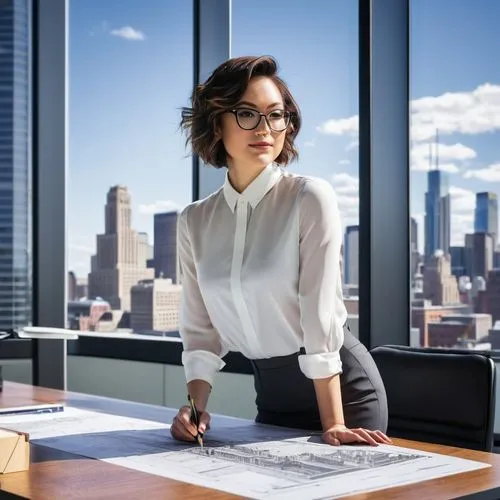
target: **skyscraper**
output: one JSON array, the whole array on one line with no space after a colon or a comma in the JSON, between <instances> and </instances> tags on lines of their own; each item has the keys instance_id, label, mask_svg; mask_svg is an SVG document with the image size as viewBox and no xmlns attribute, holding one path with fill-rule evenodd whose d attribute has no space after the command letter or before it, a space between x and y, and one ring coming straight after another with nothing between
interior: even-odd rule
<instances>
[{"instance_id":1,"label":"skyscraper","mask_svg":"<svg viewBox=\"0 0 500 500\"><path fill-rule=\"evenodd\" d=\"M411 265L410 273L410 277L413 282L414 277L418 270L419 261L418 240L418 225L416 220L412 216L410 219L410 267Z\"/></svg>"},{"instance_id":2,"label":"skyscraper","mask_svg":"<svg viewBox=\"0 0 500 500\"><path fill-rule=\"evenodd\" d=\"M351 285L359 285L359 279L359 226L355 225L356 226L347 226L345 231L344 242L344 283Z\"/></svg>"},{"instance_id":3,"label":"skyscraper","mask_svg":"<svg viewBox=\"0 0 500 500\"><path fill-rule=\"evenodd\" d=\"M487 278L489 271L493 269L493 240L491 234L485 232L481 233L465 234L466 268L466 273L472 278L479 276L485 279Z\"/></svg>"},{"instance_id":4,"label":"skyscraper","mask_svg":"<svg viewBox=\"0 0 500 500\"><path fill-rule=\"evenodd\" d=\"M425 221L425 257L426 261L432 257L436 250L442 250L445 254L449 254L450 240L450 200L448 180L447 174L437 169L433 169L428 171L428 190L425 195L425 204L426 208Z\"/></svg>"},{"instance_id":5,"label":"skyscraper","mask_svg":"<svg viewBox=\"0 0 500 500\"><path fill-rule=\"evenodd\" d=\"M487 233L491 235L493 240L493 248L495 249L497 244L498 226L498 203L497 194L490 192L480 192L476 194L476 201L474 225L474 233Z\"/></svg>"},{"instance_id":6,"label":"skyscraper","mask_svg":"<svg viewBox=\"0 0 500 500\"><path fill-rule=\"evenodd\" d=\"M112 308L130 311L131 297L131 287L142 280L154 278L154 270L146 268L145 252L140 250L144 245L144 239L131 226L132 213L130 194L125 186L114 186L108 191L105 209L105 233L97 236L97 253L92 258L92 267L89 277L89 298L100 297L109 302Z\"/></svg>"},{"instance_id":7,"label":"skyscraper","mask_svg":"<svg viewBox=\"0 0 500 500\"><path fill-rule=\"evenodd\" d=\"M1 300L0 313L0 328L5 329L25 326L31 322L32 316L31 298L32 294L31 255L31 165L31 63L29 54L31 43L31 0L1 0L0 5L0 138L0 293Z\"/></svg>"},{"instance_id":8,"label":"skyscraper","mask_svg":"<svg viewBox=\"0 0 500 500\"><path fill-rule=\"evenodd\" d=\"M178 271L177 266L178 262L177 255L177 228L178 212L174 212L158 213L154 215L154 259L155 277L171 278L174 284L178 283Z\"/></svg>"}]
</instances>

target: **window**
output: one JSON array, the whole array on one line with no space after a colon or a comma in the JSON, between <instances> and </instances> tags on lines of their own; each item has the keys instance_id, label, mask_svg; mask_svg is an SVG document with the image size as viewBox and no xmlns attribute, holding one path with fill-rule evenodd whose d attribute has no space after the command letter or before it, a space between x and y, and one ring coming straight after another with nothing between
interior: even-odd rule
<instances>
[{"instance_id":1,"label":"window","mask_svg":"<svg viewBox=\"0 0 500 500\"><path fill-rule=\"evenodd\" d=\"M500 307L500 249L498 245L498 199L500 192L500 69L493 55L500 49L500 40L496 21L500 15L500 4L494 0L471 2L464 0L419 0L411 2L411 180L412 210L411 229L412 345L500 349L493 330L500 334Z\"/></svg>"},{"instance_id":2,"label":"window","mask_svg":"<svg viewBox=\"0 0 500 500\"><path fill-rule=\"evenodd\" d=\"M244 0L234 0L232 6L232 57L248 55L271 55L277 59L280 69L280 75L289 86L302 111L302 128L297 138L300 160L287 166L291 172L323 178L331 183L337 194L344 232L343 258L342 266L345 302L349 315L348 321L352 332L357 335L358 317L358 259L359 213L358 190L359 185L358 166L358 11L357 1L327 2L313 1L308 3L306 16L303 4L280 0L269 2L259 0L248 2Z\"/></svg>"},{"instance_id":3,"label":"window","mask_svg":"<svg viewBox=\"0 0 500 500\"><path fill-rule=\"evenodd\" d=\"M181 106L187 104L193 80L192 45L192 3L181 0L130 0L116 3L97 0L71 0L69 27L69 171L68 194L68 328L101 331L132 330L135 322L138 331L178 329L178 302L155 305L152 289L180 295L175 266L175 229L177 213L192 200L192 164L178 128ZM170 314L168 322L160 320Z\"/></svg>"}]
</instances>

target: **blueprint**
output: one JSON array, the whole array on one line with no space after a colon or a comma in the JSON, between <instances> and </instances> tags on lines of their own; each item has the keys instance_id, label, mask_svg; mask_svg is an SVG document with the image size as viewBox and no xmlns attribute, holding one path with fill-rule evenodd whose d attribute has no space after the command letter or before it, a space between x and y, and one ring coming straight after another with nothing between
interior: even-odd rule
<instances>
[{"instance_id":1,"label":"blueprint","mask_svg":"<svg viewBox=\"0 0 500 500\"><path fill-rule=\"evenodd\" d=\"M170 436L168 424L67 407L63 413L0 417L0 426L30 433L33 442L57 449L101 460L124 467L256 499L288 499L307 500L331 498L409 484L491 466L484 463L388 445L370 446L345 446L335 447L324 444L318 434L306 435L301 431L257 424L249 421L223 420L205 435L205 447L177 441Z\"/></svg>"},{"instance_id":2,"label":"blueprint","mask_svg":"<svg viewBox=\"0 0 500 500\"><path fill-rule=\"evenodd\" d=\"M307 500L332 498L409 484L486 467L490 465L453 457L421 452L389 445L381 445L377 447L359 446L348 446L334 447L320 443L307 437L239 445L233 444L218 446L192 447L183 451L109 459L109 462L126 467L255 499L288 499Z\"/></svg>"}]
</instances>

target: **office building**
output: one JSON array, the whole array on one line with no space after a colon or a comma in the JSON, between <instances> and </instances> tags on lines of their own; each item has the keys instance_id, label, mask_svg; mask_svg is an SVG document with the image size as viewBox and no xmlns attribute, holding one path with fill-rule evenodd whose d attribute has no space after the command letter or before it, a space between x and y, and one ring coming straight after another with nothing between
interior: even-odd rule
<instances>
[{"instance_id":1,"label":"office building","mask_svg":"<svg viewBox=\"0 0 500 500\"><path fill-rule=\"evenodd\" d=\"M424 286L423 294L425 299L431 301L432 305L439 306L455 305L460 303L457 279L451 272L451 260L449 254L445 254L439 249L429 260L425 267L423 280Z\"/></svg>"},{"instance_id":2,"label":"office building","mask_svg":"<svg viewBox=\"0 0 500 500\"><path fill-rule=\"evenodd\" d=\"M141 267L142 267L144 261L145 267L149 267L147 264L149 260L153 258L153 252L152 245L149 244L149 238L147 233L143 232L138 232L139 244L139 252L138 261Z\"/></svg>"},{"instance_id":3,"label":"office building","mask_svg":"<svg viewBox=\"0 0 500 500\"><path fill-rule=\"evenodd\" d=\"M420 258L418 247L418 224L416 220L412 217L410 220L410 277L413 284L415 275L418 273L419 262Z\"/></svg>"},{"instance_id":4,"label":"office building","mask_svg":"<svg viewBox=\"0 0 500 500\"><path fill-rule=\"evenodd\" d=\"M500 321L500 269L496 269L489 271L487 279L485 296L486 308L486 312L492 315L493 322Z\"/></svg>"},{"instance_id":5,"label":"office building","mask_svg":"<svg viewBox=\"0 0 500 500\"><path fill-rule=\"evenodd\" d=\"M169 332L179 330L179 314L182 286L173 284L171 279L161 279L151 279L142 281L132 287L131 296L131 327L135 333Z\"/></svg>"},{"instance_id":6,"label":"office building","mask_svg":"<svg viewBox=\"0 0 500 500\"><path fill-rule=\"evenodd\" d=\"M178 283L179 270L178 270L177 247L177 228L178 212L174 211L173 212L157 213L154 216L154 261L155 277L171 278L173 283Z\"/></svg>"},{"instance_id":7,"label":"office building","mask_svg":"<svg viewBox=\"0 0 500 500\"><path fill-rule=\"evenodd\" d=\"M343 260L344 266L344 283L351 285L359 285L359 227L357 224L352 226L347 226L345 230L344 241L344 256Z\"/></svg>"},{"instance_id":8,"label":"office building","mask_svg":"<svg viewBox=\"0 0 500 500\"><path fill-rule=\"evenodd\" d=\"M92 258L92 267L89 276L89 298L100 297L109 302L112 308L130 312L130 294L132 286L142 280L153 278L154 270L146 268L146 264L144 248L144 241L131 226L132 213L131 206L131 198L126 187L122 186L114 186L108 191L105 209L105 233L97 236L97 252Z\"/></svg>"},{"instance_id":9,"label":"office building","mask_svg":"<svg viewBox=\"0 0 500 500\"><path fill-rule=\"evenodd\" d=\"M497 244L498 228L498 203L497 194L490 192L480 192L476 194L476 202L474 222L474 233L489 233L492 237L493 243L493 247L495 250Z\"/></svg>"},{"instance_id":10,"label":"office building","mask_svg":"<svg viewBox=\"0 0 500 500\"><path fill-rule=\"evenodd\" d=\"M67 293L67 298L68 302L75 301L77 300L77 279L75 274L72 270L68 272Z\"/></svg>"},{"instance_id":11,"label":"office building","mask_svg":"<svg viewBox=\"0 0 500 500\"><path fill-rule=\"evenodd\" d=\"M426 209L425 218L425 260L431 259L436 250L442 250L445 254L449 253L450 241L450 197L449 192L448 177L446 173L437 169L433 169L428 172L427 178L428 182L428 189L425 195L425 205Z\"/></svg>"},{"instance_id":12,"label":"office building","mask_svg":"<svg viewBox=\"0 0 500 500\"><path fill-rule=\"evenodd\" d=\"M466 268L466 250L465 246L450 246L450 254L451 258L452 274L458 278L467 275Z\"/></svg>"},{"instance_id":13,"label":"office building","mask_svg":"<svg viewBox=\"0 0 500 500\"><path fill-rule=\"evenodd\" d=\"M0 237L0 329L19 328L31 323L32 317L32 284L31 269L32 265L31 244L32 217L31 194L32 167L30 147L31 143L31 63L29 55L29 49L31 45L31 21L30 16L31 2L27 0L7 0L0 2L0 63L1 73L0 96L0 207L0 226L2 230Z\"/></svg>"},{"instance_id":14,"label":"office building","mask_svg":"<svg viewBox=\"0 0 500 500\"><path fill-rule=\"evenodd\" d=\"M488 334L489 330L492 326L492 318L490 314L448 314L441 317L439 321L432 322L428 323L429 343L429 347L453 347L462 342L472 341L476 342L481 338Z\"/></svg>"},{"instance_id":15,"label":"office building","mask_svg":"<svg viewBox=\"0 0 500 500\"><path fill-rule=\"evenodd\" d=\"M465 238L465 246L466 268L467 275L471 276L472 278L479 277L486 278L490 270L493 269L493 238L491 234L487 233L474 233L472 234L467 234Z\"/></svg>"}]
</instances>

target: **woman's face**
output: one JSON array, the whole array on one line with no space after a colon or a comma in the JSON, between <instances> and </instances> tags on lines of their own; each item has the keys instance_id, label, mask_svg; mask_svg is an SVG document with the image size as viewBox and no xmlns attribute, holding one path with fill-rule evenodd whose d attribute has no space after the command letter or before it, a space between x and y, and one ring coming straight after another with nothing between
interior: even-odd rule
<instances>
[{"instance_id":1,"label":"woman's face","mask_svg":"<svg viewBox=\"0 0 500 500\"><path fill-rule=\"evenodd\" d=\"M221 117L221 126L217 131L218 135L222 140L228 156L228 166L236 165L246 167L265 166L273 162L279 155L283 148L286 130L278 132L271 129L265 119L261 117L258 126L251 130L245 130L238 125L235 113L224 113ZM240 123L250 125L253 114L251 110L267 114L276 111L269 118L276 128L281 128L280 111L285 111L282 95L275 83L269 77L256 77L251 79L241 101L232 109L241 110L238 112Z\"/></svg>"}]
</instances>

